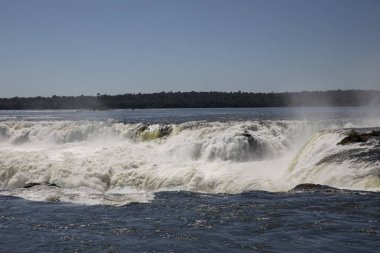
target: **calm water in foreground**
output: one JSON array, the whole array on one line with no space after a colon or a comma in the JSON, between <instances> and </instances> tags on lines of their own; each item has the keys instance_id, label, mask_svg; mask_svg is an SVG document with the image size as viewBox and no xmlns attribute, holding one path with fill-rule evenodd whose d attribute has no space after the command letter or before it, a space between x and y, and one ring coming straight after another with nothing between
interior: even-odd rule
<instances>
[{"instance_id":1,"label":"calm water in foreground","mask_svg":"<svg viewBox=\"0 0 380 253\"><path fill-rule=\"evenodd\" d=\"M380 252L380 197L379 193L357 194L298 193L296 194L253 192L236 195L207 195L184 192L164 192L156 194L155 200L148 204L132 204L120 207L71 205L62 203L50 203L32 202L13 197L1 197L0 218L1 250L9 252L343 252Z\"/></svg>"}]
</instances>

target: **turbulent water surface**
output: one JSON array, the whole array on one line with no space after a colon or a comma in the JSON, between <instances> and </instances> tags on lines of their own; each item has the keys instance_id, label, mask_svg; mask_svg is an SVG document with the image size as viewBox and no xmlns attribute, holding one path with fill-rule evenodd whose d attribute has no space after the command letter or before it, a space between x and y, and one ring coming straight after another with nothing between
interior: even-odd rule
<instances>
[{"instance_id":1,"label":"turbulent water surface","mask_svg":"<svg viewBox=\"0 0 380 253\"><path fill-rule=\"evenodd\" d=\"M100 111L0 111L0 220L1 248L22 252L40 251L181 252L217 251L234 252L251 250L265 252L295 251L376 252L380 249L379 236L380 145L379 138L347 145L336 145L353 129L360 132L378 131L380 127L380 108L325 108L208 109L133 110ZM320 184L350 191L327 191L288 192L294 187L305 183Z\"/></svg>"}]
</instances>

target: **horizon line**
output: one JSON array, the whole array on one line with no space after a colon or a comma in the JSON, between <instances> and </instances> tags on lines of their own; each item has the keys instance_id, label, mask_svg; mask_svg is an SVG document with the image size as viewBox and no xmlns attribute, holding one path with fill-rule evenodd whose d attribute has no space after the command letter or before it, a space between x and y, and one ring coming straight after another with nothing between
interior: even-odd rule
<instances>
[{"instance_id":1,"label":"horizon line","mask_svg":"<svg viewBox=\"0 0 380 253\"><path fill-rule=\"evenodd\" d=\"M203 91L171 91L173 90L167 91L143 92L130 92L114 94L100 93L93 94L89 95L89 94L83 95L85 94L75 95L57 95L55 94L48 96L37 95L33 96L20 96L4 97L0 97L0 99L24 98L37 98L41 97L41 98L64 97L83 97L81 96L88 97L109 96L132 95L148 95L164 93L221 93L238 93L261 94L279 94L296 93L329 92L337 92L357 91L370 92L368 91L380 92L380 89L334 89L330 90L313 90L291 91L273 91L269 92L253 91L244 91L240 90L236 91L219 91L215 90Z\"/></svg>"}]
</instances>

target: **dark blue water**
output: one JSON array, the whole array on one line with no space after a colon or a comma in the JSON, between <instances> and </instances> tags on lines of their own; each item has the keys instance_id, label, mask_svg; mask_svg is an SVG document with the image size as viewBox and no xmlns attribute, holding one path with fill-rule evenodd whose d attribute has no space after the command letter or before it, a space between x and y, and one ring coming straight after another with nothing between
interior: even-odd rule
<instances>
[{"instance_id":1,"label":"dark blue water","mask_svg":"<svg viewBox=\"0 0 380 253\"><path fill-rule=\"evenodd\" d=\"M14 197L0 196L0 252L343 252L380 252L380 193L275 193L253 192L236 195L207 195L184 192L163 192L157 194L155 200L148 204L132 204L121 207L105 206L88 206L59 203L32 202Z\"/></svg>"},{"instance_id":2,"label":"dark blue water","mask_svg":"<svg viewBox=\"0 0 380 253\"><path fill-rule=\"evenodd\" d=\"M380 117L380 107L302 107L278 108L274 107L272 108L211 108L167 109L111 110L100 111L82 110L22 110L0 111L0 120L96 120L104 120L113 119L118 121L127 123L142 122L166 122L175 123L198 120L217 121L233 120L272 119L338 119L357 118Z\"/></svg>"}]
</instances>

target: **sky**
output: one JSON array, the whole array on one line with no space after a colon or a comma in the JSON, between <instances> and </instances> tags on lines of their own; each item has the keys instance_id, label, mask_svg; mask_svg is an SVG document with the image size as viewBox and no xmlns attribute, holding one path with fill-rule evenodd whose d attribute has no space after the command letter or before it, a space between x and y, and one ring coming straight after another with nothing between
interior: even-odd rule
<instances>
[{"instance_id":1,"label":"sky","mask_svg":"<svg viewBox=\"0 0 380 253\"><path fill-rule=\"evenodd\" d=\"M274 92L312 90L352 89L380 89L380 0L374 0L172 0L138 0L134 1L94 0L0 0L0 97L29 96L119 94L140 92L145 93L165 91L229 91Z\"/></svg>"}]
</instances>

